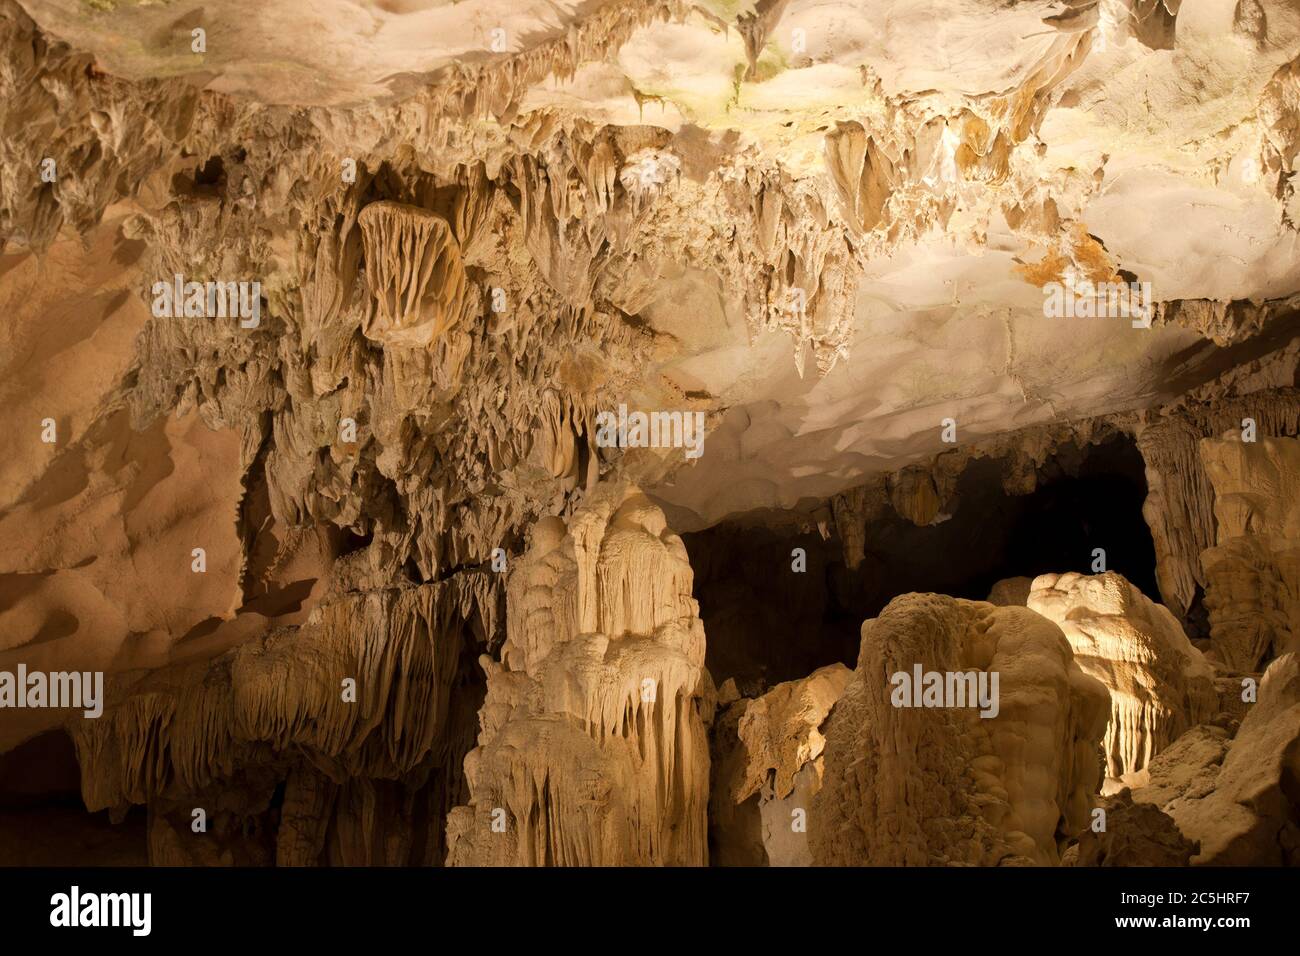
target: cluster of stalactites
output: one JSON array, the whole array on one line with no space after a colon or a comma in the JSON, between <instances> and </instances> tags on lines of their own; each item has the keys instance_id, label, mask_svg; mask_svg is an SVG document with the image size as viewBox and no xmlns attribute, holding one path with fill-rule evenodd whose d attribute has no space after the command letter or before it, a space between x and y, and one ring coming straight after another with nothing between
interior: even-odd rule
<instances>
[{"instance_id":1,"label":"cluster of stalactites","mask_svg":"<svg viewBox=\"0 0 1300 956\"><path fill-rule=\"evenodd\" d=\"M367 280L376 305L375 314L368 316L364 334L377 341L414 346L428 346L462 319L470 292L457 243L446 220L429 210L383 200L364 207L357 219L362 232Z\"/></svg>"},{"instance_id":2,"label":"cluster of stalactites","mask_svg":"<svg viewBox=\"0 0 1300 956\"><path fill-rule=\"evenodd\" d=\"M444 727L466 642L475 643L495 615L497 584L489 573L475 573L420 587L344 594L320 606L302 627L280 629L211 660L179 665L151 674L106 710L101 720L76 722L73 733L82 769L83 799L90 810L187 798L210 797L244 775L286 766L304 756L337 782L352 777L397 779L440 754Z\"/></svg>"},{"instance_id":3,"label":"cluster of stalactites","mask_svg":"<svg viewBox=\"0 0 1300 956\"><path fill-rule=\"evenodd\" d=\"M1231 431L1239 435L1249 418L1257 437L1300 435L1300 398L1293 388L1281 388L1203 403L1191 403L1173 407L1142 425L1135 434L1146 465L1149 493L1143 511L1156 547L1157 579L1163 603L1182 619L1194 602L1198 589L1205 590L1209 582L1203 567L1202 554L1216 544L1215 492L1207 473L1200 446L1201 439L1218 437Z\"/></svg>"},{"instance_id":4,"label":"cluster of stalactites","mask_svg":"<svg viewBox=\"0 0 1300 956\"><path fill-rule=\"evenodd\" d=\"M1300 489L1300 438L1260 438L1248 443L1235 434L1227 439L1205 439L1200 442L1201 459L1214 492L1215 544L1201 553L1201 564L1207 583L1205 599L1214 651L1227 667L1244 672L1257 672L1278 655L1300 650Z\"/></svg>"}]
</instances>

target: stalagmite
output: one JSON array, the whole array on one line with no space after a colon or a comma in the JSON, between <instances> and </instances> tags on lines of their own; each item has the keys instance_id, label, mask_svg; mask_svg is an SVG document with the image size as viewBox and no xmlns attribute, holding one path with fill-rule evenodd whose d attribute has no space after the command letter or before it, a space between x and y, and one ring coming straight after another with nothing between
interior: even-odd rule
<instances>
[{"instance_id":1,"label":"stalagmite","mask_svg":"<svg viewBox=\"0 0 1300 956\"><path fill-rule=\"evenodd\" d=\"M1117 779L1147 766L1152 757L1175 740L1184 730L1213 716L1217 702L1213 684L1214 672L1166 608L1151 601L1118 573L1108 572L1091 576L1074 573L1038 576L1032 583L1026 606L1057 624L1066 636L1081 670L1105 684L1111 699L1110 717L1103 744L1108 778Z\"/></svg>"},{"instance_id":2,"label":"stalagmite","mask_svg":"<svg viewBox=\"0 0 1300 956\"><path fill-rule=\"evenodd\" d=\"M1300 19L1293 0L574 0L233 0L197 5L117 0L0 0L0 665L0 861L143 861L161 865L737 865L1183 862L1196 830L1204 860L1290 860L1295 812L1276 665L1297 649L1300 308ZM14 690L18 677L103 685L94 708ZM925 706L935 673L945 690L989 697L979 706ZM1142 833L1084 831L1090 808ZM1253 691L1269 663L1271 704Z\"/></svg>"},{"instance_id":3,"label":"stalagmite","mask_svg":"<svg viewBox=\"0 0 1300 956\"><path fill-rule=\"evenodd\" d=\"M1060 842L1087 827L1100 771L1094 756L1109 712L1105 687L1080 669L1059 627L1031 610L912 593L892 600L878 618L864 622L857 669L823 729L826 739L823 783L812 804L810 839L813 861L820 865L1057 864ZM893 674L911 674L916 666L940 676L959 673L1000 677L997 715L983 718L980 709L937 700L921 707L894 705Z\"/></svg>"},{"instance_id":4,"label":"stalagmite","mask_svg":"<svg viewBox=\"0 0 1300 956\"><path fill-rule=\"evenodd\" d=\"M1033 586L1033 579L1026 577L1015 577L1001 580L995 583L987 598L990 603L999 606L1026 606Z\"/></svg>"},{"instance_id":5,"label":"stalagmite","mask_svg":"<svg viewBox=\"0 0 1300 956\"><path fill-rule=\"evenodd\" d=\"M478 745L465 759L471 802L453 810L447 822L450 865L706 865L709 748L705 732L716 702L712 682L703 667L705 635L691 591L692 574L681 540L666 527L662 513L634 487L603 484L567 522L545 518L534 527L529 550L514 562L508 586L507 638L499 663L482 658L489 675Z\"/></svg>"}]
</instances>

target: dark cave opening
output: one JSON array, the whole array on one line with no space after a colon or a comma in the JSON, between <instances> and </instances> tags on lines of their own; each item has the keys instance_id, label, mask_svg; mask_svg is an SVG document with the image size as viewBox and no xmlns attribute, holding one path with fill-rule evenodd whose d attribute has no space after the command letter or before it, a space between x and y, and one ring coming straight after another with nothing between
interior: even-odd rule
<instances>
[{"instance_id":1,"label":"dark cave opening","mask_svg":"<svg viewBox=\"0 0 1300 956\"><path fill-rule=\"evenodd\" d=\"M343 528L341 534L335 556L342 557L362 550L368 547L373 540L373 530L360 533L352 528Z\"/></svg>"},{"instance_id":2,"label":"dark cave opening","mask_svg":"<svg viewBox=\"0 0 1300 956\"><path fill-rule=\"evenodd\" d=\"M71 738L62 729L42 733L0 756L0 866L137 866L147 864L147 813L144 807L133 807L119 823L112 823L109 810L88 813L81 797L80 768Z\"/></svg>"},{"instance_id":3,"label":"dark cave opening","mask_svg":"<svg viewBox=\"0 0 1300 956\"><path fill-rule=\"evenodd\" d=\"M844 571L837 540L824 541L819 534L787 531L762 526L725 523L697 533L683 535L694 574L694 591L706 632L706 666L718 686L733 677L742 696L752 696L777 683L806 676L819 667L839 660L851 666L856 660L861 619L854 620L834 596L831 584L836 564ZM795 571L796 549L802 549L807 570Z\"/></svg>"},{"instance_id":4,"label":"dark cave opening","mask_svg":"<svg viewBox=\"0 0 1300 956\"><path fill-rule=\"evenodd\" d=\"M1094 549L1104 550L1105 569L1119 572L1154 600L1160 601L1155 575L1155 548L1141 510L1147 494L1144 463L1132 439L1116 437L1104 443L1081 448L1066 444L1040 469L1037 488L1028 495L1008 495L1001 484L1006 462L1000 459L977 459L965 469L945 510L951 517L921 528L893 512L869 528L864 565L846 581L841 593L864 616L875 616L896 594L925 590L982 601L999 579L1069 571L1093 573Z\"/></svg>"},{"instance_id":5,"label":"dark cave opening","mask_svg":"<svg viewBox=\"0 0 1300 956\"><path fill-rule=\"evenodd\" d=\"M1001 579L1069 571L1093 574L1094 549L1103 549L1106 569L1119 572L1153 600L1160 601L1155 576L1155 547L1141 510L1147 494L1144 462L1132 438L1118 436L1096 445L1062 447L1039 470L1036 490L1026 495L1009 495L1001 482L1010 462L997 458L977 459L965 469L937 521L919 527L890 507L866 526L865 559L857 569L847 569L838 538L754 522L731 522L683 536L695 574L695 592L707 637L707 666L718 685L732 677L746 696L838 661L852 667L856 662L861 622L877 615L896 596L911 592L931 592L984 601L993 585ZM806 570L795 571L796 548L805 551Z\"/></svg>"},{"instance_id":6,"label":"dark cave opening","mask_svg":"<svg viewBox=\"0 0 1300 956\"><path fill-rule=\"evenodd\" d=\"M227 179L224 161L220 155L214 155L201 162L196 164L190 174L179 172L172 177L172 189L178 195L220 197L224 190Z\"/></svg>"}]
</instances>

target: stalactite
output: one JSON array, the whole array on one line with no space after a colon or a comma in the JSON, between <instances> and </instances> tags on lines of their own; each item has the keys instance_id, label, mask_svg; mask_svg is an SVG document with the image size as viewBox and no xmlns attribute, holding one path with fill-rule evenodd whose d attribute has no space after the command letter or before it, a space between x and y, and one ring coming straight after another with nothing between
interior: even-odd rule
<instances>
[{"instance_id":1,"label":"stalactite","mask_svg":"<svg viewBox=\"0 0 1300 956\"><path fill-rule=\"evenodd\" d=\"M1214 493L1214 513L1217 527L1215 544L1201 553L1201 565L1207 582L1205 598L1215 654L1228 667L1237 671L1256 672L1275 657L1300 649L1300 511L1297 476L1300 472L1300 438L1259 438L1246 443L1235 434L1231 439L1204 439L1199 444L1203 466Z\"/></svg>"},{"instance_id":2,"label":"stalactite","mask_svg":"<svg viewBox=\"0 0 1300 956\"><path fill-rule=\"evenodd\" d=\"M137 804L209 807L238 815L260 813L259 788L241 793L241 781L289 779L290 811L287 825L308 831L281 833L279 856L301 863L321 852L322 829L305 807L323 808L331 786L356 781L410 780L413 774L437 772L451 785L470 740L456 740L456 695L464 694L462 660L467 648L487 640L495 619L495 582L482 571L437 584L393 590L349 593L322 604L303 627L279 630L213 659L159 670L131 688L97 721L78 723L73 736L83 768L83 799L90 810Z\"/></svg>"},{"instance_id":3,"label":"stalactite","mask_svg":"<svg viewBox=\"0 0 1300 956\"><path fill-rule=\"evenodd\" d=\"M1254 421L1258 436L1294 436L1300 433L1300 401L1294 388L1281 388L1205 402L1188 402L1175 405L1144 423L1135 432L1146 464L1150 496L1144 509L1157 549L1157 574L1164 603L1180 617L1186 614L1198 587L1204 588L1207 583L1200 555L1215 543L1214 496L1197 444L1203 438L1216 437L1229 430L1241 431L1245 418Z\"/></svg>"}]
</instances>

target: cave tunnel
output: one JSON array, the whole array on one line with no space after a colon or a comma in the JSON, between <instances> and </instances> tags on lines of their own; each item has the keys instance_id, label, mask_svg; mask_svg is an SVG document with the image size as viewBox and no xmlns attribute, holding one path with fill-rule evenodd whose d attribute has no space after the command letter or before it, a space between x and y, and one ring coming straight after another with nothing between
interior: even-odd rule
<instances>
[{"instance_id":1,"label":"cave tunnel","mask_svg":"<svg viewBox=\"0 0 1300 956\"><path fill-rule=\"evenodd\" d=\"M1009 462L995 458L976 459L964 470L939 519L922 528L889 508L866 528L865 558L857 570L846 567L839 538L770 527L757 522L730 522L683 536L695 575L695 592L707 637L707 667L719 686L731 677L746 696L838 661L852 667L856 662L861 622L877 615L892 598L910 592L930 592L983 601L999 579L1071 571L1093 574L1094 549L1104 549L1106 569L1118 572L1158 603L1154 544L1141 510L1147 494L1144 463L1133 439L1118 435L1094 446L1063 445L1038 471L1038 487L1028 495L1008 495L1001 481ZM806 572L793 571L792 550L806 551Z\"/></svg>"}]
</instances>

